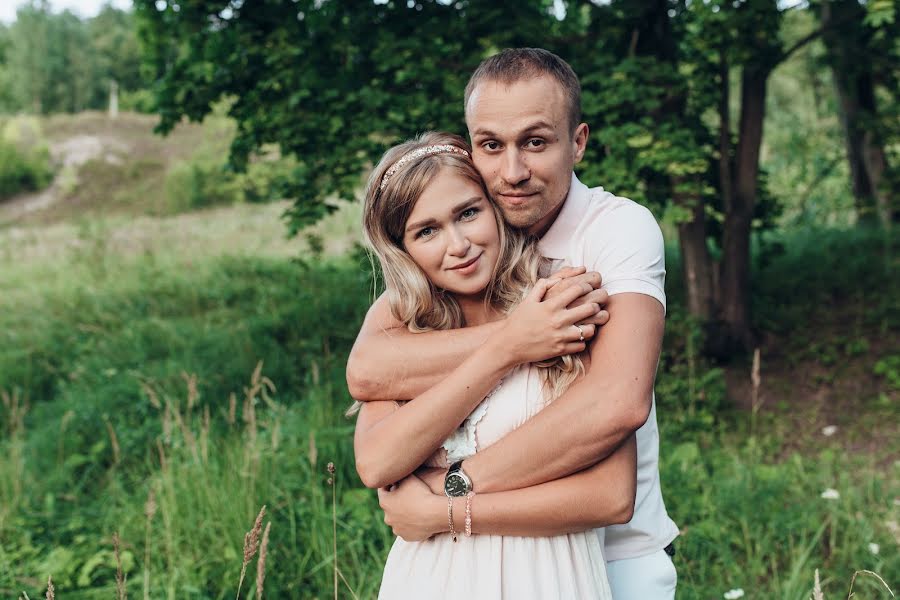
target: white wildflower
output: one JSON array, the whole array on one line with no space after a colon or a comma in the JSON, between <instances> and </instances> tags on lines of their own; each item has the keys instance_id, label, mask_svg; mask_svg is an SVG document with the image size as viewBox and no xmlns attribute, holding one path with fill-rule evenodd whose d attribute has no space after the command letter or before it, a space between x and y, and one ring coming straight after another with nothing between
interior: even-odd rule
<instances>
[{"instance_id":1,"label":"white wildflower","mask_svg":"<svg viewBox=\"0 0 900 600\"><path fill-rule=\"evenodd\" d=\"M876 543L869 543L868 546L869 551L874 555L878 555L880 551L880 545Z\"/></svg>"},{"instance_id":2,"label":"white wildflower","mask_svg":"<svg viewBox=\"0 0 900 600\"><path fill-rule=\"evenodd\" d=\"M837 432L838 428L837 426L833 425L827 425L829 426L825 426L822 430L822 434L827 437L829 437L833 435Z\"/></svg>"},{"instance_id":3,"label":"white wildflower","mask_svg":"<svg viewBox=\"0 0 900 600\"><path fill-rule=\"evenodd\" d=\"M740 588L736 588L728 591L724 595L725 600L736 600L745 596L744 590Z\"/></svg>"},{"instance_id":4,"label":"white wildflower","mask_svg":"<svg viewBox=\"0 0 900 600\"><path fill-rule=\"evenodd\" d=\"M840 494L837 490L832 488L828 488L821 493L821 498L831 500L836 500L840 498Z\"/></svg>"}]
</instances>

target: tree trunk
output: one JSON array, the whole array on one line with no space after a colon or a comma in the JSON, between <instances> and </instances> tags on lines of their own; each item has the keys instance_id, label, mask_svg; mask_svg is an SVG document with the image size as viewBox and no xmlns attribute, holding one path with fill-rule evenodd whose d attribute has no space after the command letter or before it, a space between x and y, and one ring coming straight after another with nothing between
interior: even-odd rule
<instances>
[{"instance_id":1,"label":"tree trunk","mask_svg":"<svg viewBox=\"0 0 900 600\"><path fill-rule=\"evenodd\" d=\"M873 125L878 113L872 71L865 57L868 51L868 33L863 22L866 10L855 0L839 0L822 3L821 22L826 28L823 35L827 57L832 69L836 92L839 100L841 122L844 130L847 155L852 181L852 186L859 222L867 224L880 223L888 227L891 221L890 194L884 179L887 163L883 143Z\"/></svg>"},{"instance_id":2,"label":"tree trunk","mask_svg":"<svg viewBox=\"0 0 900 600\"><path fill-rule=\"evenodd\" d=\"M752 218L755 206L761 144L765 111L766 87L770 69L761 66L745 65L742 74L741 99L741 111L733 194L726 204L723 243L721 289L721 316L729 341L748 350L755 342L750 321L750 240Z\"/></svg>"},{"instance_id":3,"label":"tree trunk","mask_svg":"<svg viewBox=\"0 0 900 600\"><path fill-rule=\"evenodd\" d=\"M685 184L690 184L682 177L670 176L669 182L670 193L674 203L688 211L691 216L689 221L680 223L678 227L683 276L687 292L688 312L704 326L713 319L715 312L711 257L707 245L707 231L703 198L682 191ZM639 55L650 55L671 66L673 73L678 71L677 47L668 13L669 8L667 0L654 0L644 4L645 12L639 27L641 35L632 37L631 50ZM687 89L675 94L671 90L655 118L659 121L667 120L674 121L684 130L690 130L687 114ZM688 189L702 187L695 181L695 185L687 185Z\"/></svg>"},{"instance_id":4,"label":"tree trunk","mask_svg":"<svg viewBox=\"0 0 900 600\"><path fill-rule=\"evenodd\" d=\"M707 244L707 235L704 204L696 199L683 199L676 196L673 201L691 211L691 220L678 225L683 275L686 288L689 314L705 324L713 319L715 312L713 289L712 263Z\"/></svg>"}]
</instances>

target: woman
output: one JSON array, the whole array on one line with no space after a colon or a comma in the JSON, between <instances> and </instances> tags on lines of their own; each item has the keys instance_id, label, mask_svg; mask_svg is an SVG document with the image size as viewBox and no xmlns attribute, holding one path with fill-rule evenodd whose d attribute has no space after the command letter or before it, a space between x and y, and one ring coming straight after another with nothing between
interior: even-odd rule
<instances>
[{"instance_id":1,"label":"woman","mask_svg":"<svg viewBox=\"0 0 900 600\"><path fill-rule=\"evenodd\" d=\"M434 494L412 474L421 464L442 467L471 455L515 429L568 387L583 372L584 328L576 324L594 314L594 306L566 307L583 292L574 286L549 299L544 296L556 281L537 278L541 260L535 242L506 227L499 210L491 203L464 141L455 135L432 133L389 150L370 177L365 198L364 225L369 243L380 261L392 314L415 332L471 326L506 318L505 327L436 386L407 403L370 401L361 408L355 435L356 466L366 486L382 488L396 483L421 487L421 501L415 509L416 533L395 542L387 561L379 598L450 598L462 593L469 598L610 598L602 550L602 532L596 531L589 502L596 485L591 473L613 469L622 483L622 499L634 502L635 456L633 437L601 465L556 482L518 491L450 498ZM584 508L559 512L553 502L571 502L573 493ZM499 510L508 512L502 527L486 516Z\"/></svg>"}]
</instances>

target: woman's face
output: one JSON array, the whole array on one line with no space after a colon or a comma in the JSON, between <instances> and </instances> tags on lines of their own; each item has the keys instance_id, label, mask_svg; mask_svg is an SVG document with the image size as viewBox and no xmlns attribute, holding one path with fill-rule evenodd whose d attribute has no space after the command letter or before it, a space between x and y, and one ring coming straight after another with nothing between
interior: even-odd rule
<instances>
[{"instance_id":1,"label":"woman's face","mask_svg":"<svg viewBox=\"0 0 900 600\"><path fill-rule=\"evenodd\" d=\"M434 285L454 294L468 296L481 294L487 287L500 252L500 238L495 214L479 185L451 169L443 168L418 199L406 223L403 238L405 249Z\"/></svg>"}]
</instances>

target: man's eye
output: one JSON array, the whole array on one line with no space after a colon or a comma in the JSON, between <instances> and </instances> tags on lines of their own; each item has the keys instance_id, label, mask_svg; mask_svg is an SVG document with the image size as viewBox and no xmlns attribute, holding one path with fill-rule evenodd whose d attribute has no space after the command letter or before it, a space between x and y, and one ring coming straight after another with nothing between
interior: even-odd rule
<instances>
[{"instance_id":1,"label":"man's eye","mask_svg":"<svg viewBox=\"0 0 900 600\"><path fill-rule=\"evenodd\" d=\"M470 220L474 218L479 213L478 209L474 208L468 208L460 213L460 218L463 220Z\"/></svg>"},{"instance_id":2,"label":"man's eye","mask_svg":"<svg viewBox=\"0 0 900 600\"><path fill-rule=\"evenodd\" d=\"M541 139L532 139L528 141L526 145L532 148L537 148L542 147L545 145L545 141Z\"/></svg>"},{"instance_id":3,"label":"man's eye","mask_svg":"<svg viewBox=\"0 0 900 600\"><path fill-rule=\"evenodd\" d=\"M494 141L487 141L482 144L482 147L487 150L492 151L499 149L500 146L498 142Z\"/></svg>"}]
</instances>

